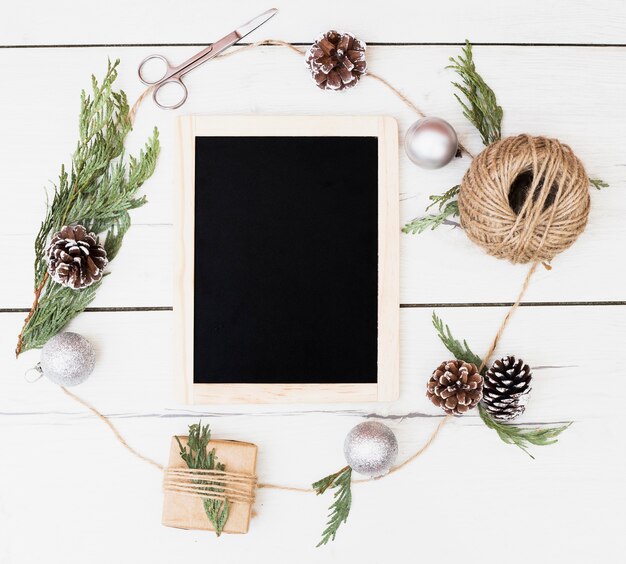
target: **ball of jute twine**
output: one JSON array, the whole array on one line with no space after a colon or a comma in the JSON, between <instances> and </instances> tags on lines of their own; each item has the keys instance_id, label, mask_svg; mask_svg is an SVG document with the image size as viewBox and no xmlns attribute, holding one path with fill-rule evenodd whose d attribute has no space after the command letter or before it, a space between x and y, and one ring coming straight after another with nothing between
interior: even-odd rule
<instances>
[{"instance_id":1,"label":"ball of jute twine","mask_svg":"<svg viewBox=\"0 0 626 564\"><path fill-rule=\"evenodd\" d=\"M555 139L525 135L519 135L501 140L489 146L474 159L461 184L458 201L461 225L469 238L491 255L509 260L514 263L549 262L559 253L571 246L586 226L590 209L589 180L582 163L568 146ZM516 212L511 203L510 196L511 188L522 174L529 178L523 200Z\"/></svg>"}]
</instances>

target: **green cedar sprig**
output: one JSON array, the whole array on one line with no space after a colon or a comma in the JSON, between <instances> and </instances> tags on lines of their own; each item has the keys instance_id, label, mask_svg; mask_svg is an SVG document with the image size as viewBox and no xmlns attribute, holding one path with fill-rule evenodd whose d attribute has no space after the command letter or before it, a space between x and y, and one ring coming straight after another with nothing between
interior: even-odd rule
<instances>
[{"instance_id":1,"label":"green cedar sprig","mask_svg":"<svg viewBox=\"0 0 626 564\"><path fill-rule=\"evenodd\" d=\"M456 58L450 57L451 66L446 67L452 69L462 78L462 83L452 82L463 97L455 93L455 97L462 106L464 116L477 128L485 145L489 145L501 138L501 124L503 116L503 110L497 103L495 93L487 84L477 71L473 59L471 42L467 41L462 54ZM433 230L443 224L454 223L449 219L459 215L458 203L456 199L460 186L455 186L441 195L433 195L429 197L431 204L427 207L426 212L433 204L438 204L438 214L413 219L404 226L402 232L409 234L419 234L429 229Z\"/></svg>"},{"instance_id":2,"label":"green cedar sprig","mask_svg":"<svg viewBox=\"0 0 626 564\"><path fill-rule=\"evenodd\" d=\"M480 416L484 423L491 429L495 430L502 441L508 444L514 444L527 453L534 460L534 456L527 450L529 444L543 446L553 444L557 442L557 437L573 423L571 422L559 427L554 427L534 428L528 429L513 425L501 423L493 419L480 403L478 406Z\"/></svg>"},{"instance_id":3,"label":"green cedar sprig","mask_svg":"<svg viewBox=\"0 0 626 564\"><path fill-rule=\"evenodd\" d=\"M317 547L325 545L330 541L334 540L337 532L341 524L346 522L349 515L352 500L351 487L351 480L352 470L350 466L346 466L337 472L319 480L312 485L317 495L321 495L329 489L336 489L333 496L334 500L329 509L329 515L327 525L322 534L322 537Z\"/></svg>"},{"instance_id":4,"label":"green cedar sprig","mask_svg":"<svg viewBox=\"0 0 626 564\"><path fill-rule=\"evenodd\" d=\"M179 438L175 437L180 449L181 457L191 469L215 470L224 471L225 465L218 462L215 453L215 449L208 450L211 434L209 425L204 425L200 423L189 425L187 447L183 447ZM216 535L220 536L228 519L230 507L228 499L224 498L223 500L215 499L203 499L203 505L208 518L214 528ZM205 491L220 493L224 492L224 484L218 481L202 479L204 480L194 480L195 484L206 486Z\"/></svg>"},{"instance_id":5,"label":"green cedar sprig","mask_svg":"<svg viewBox=\"0 0 626 564\"><path fill-rule=\"evenodd\" d=\"M572 422L556 427L539 427L523 428L515 425L505 424L495 421L479 403L478 409L481 418L488 428L495 430L502 441L506 443L516 445L533 459L534 458L527 448L531 445L543 446L557 443L557 437L572 424ZM466 341L461 342L454 338L448 326L433 312L432 322L439 337L444 345L456 359L474 364L479 368L482 364L482 359L471 351ZM486 373L486 367L482 368L481 374Z\"/></svg>"},{"instance_id":6,"label":"green cedar sprig","mask_svg":"<svg viewBox=\"0 0 626 564\"><path fill-rule=\"evenodd\" d=\"M600 179L595 179L589 178L589 181L592 186L598 190L600 190L603 188L609 187L609 184Z\"/></svg>"},{"instance_id":7,"label":"green cedar sprig","mask_svg":"<svg viewBox=\"0 0 626 564\"><path fill-rule=\"evenodd\" d=\"M16 351L17 355L26 350L40 347L93 300L100 282L79 291L60 287L48 277L45 252L52 234L68 224L82 224L90 231L104 235L104 244L109 261L115 257L130 226L129 210L146 204L145 196L137 196L138 189L154 172L160 148L156 127L138 157L129 156L126 161L124 153L124 142L132 127L129 107L125 93L112 89L117 76L118 60L113 63L109 61L106 74L101 84L92 76L92 94L82 92L79 119L79 139L68 170L62 165L58 183L35 241L34 282L35 300L19 337Z\"/></svg>"},{"instance_id":8,"label":"green cedar sprig","mask_svg":"<svg viewBox=\"0 0 626 564\"><path fill-rule=\"evenodd\" d=\"M418 234L430 228L432 230L445 223L456 225L458 224L449 219L459 215L458 203L454 198L458 195L459 187L458 184L440 195L433 195L429 196L430 203L426 210L427 211L436 204L438 207L438 213L419 218L416 218L406 224L402 229L403 232L409 234Z\"/></svg>"},{"instance_id":9,"label":"green cedar sprig","mask_svg":"<svg viewBox=\"0 0 626 564\"><path fill-rule=\"evenodd\" d=\"M471 43L467 40L461 56L450 58L451 65L447 67L454 70L460 76L462 83L452 82L463 98L458 93L454 96L462 106L464 116L474 125L481 135L483 144L487 146L501 139L501 126L503 115L502 107L498 105L495 93L487 84L477 71L474 63Z\"/></svg>"},{"instance_id":10,"label":"green cedar sprig","mask_svg":"<svg viewBox=\"0 0 626 564\"><path fill-rule=\"evenodd\" d=\"M455 359L462 360L480 367L482 363L482 359L477 355L471 351L466 341L461 342L454 338L447 324L444 325L443 321L433 311L432 318L432 323L440 339L449 352L453 355Z\"/></svg>"},{"instance_id":11,"label":"green cedar sprig","mask_svg":"<svg viewBox=\"0 0 626 564\"><path fill-rule=\"evenodd\" d=\"M46 280L43 291L33 315L25 326L22 334L21 347L18 352L23 352L30 349L41 347L74 317L83 311L93 300L102 280L82 290L74 290Z\"/></svg>"}]
</instances>

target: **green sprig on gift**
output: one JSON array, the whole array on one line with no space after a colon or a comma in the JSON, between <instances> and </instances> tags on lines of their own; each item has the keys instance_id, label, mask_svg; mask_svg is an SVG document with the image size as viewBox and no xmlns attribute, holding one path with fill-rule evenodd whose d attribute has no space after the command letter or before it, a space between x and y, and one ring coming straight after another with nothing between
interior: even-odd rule
<instances>
[{"instance_id":1,"label":"green sprig on gift","mask_svg":"<svg viewBox=\"0 0 626 564\"><path fill-rule=\"evenodd\" d=\"M533 426L529 428L499 422L489 415L485 408L479 403L478 408L481 419L487 427L496 431L500 439L507 444L512 444L518 447L532 458L534 458L528 450L529 445L543 446L557 443L557 437L570 426L572 422L556 427L541 427ZM457 359L481 367L483 363L482 359L471 350L464 339L462 343L453 336L448 326L433 312L432 322L439 338L446 348ZM483 367L480 374L484 376L487 367Z\"/></svg>"},{"instance_id":2,"label":"green sprig on gift","mask_svg":"<svg viewBox=\"0 0 626 564\"><path fill-rule=\"evenodd\" d=\"M217 461L214 449L209 450L208 446L211 439L210 425L204 425L200 423L189 425L187 446L184 448L178 437L175 437L180 449L180 455L190 469L212 470L225 471L225 465ZM212 499L206 498L202 499L205 512L215 531L216 535L220 536L229 517L230 505L228 499ZM192 482L202 486L204 491L221 495L224 493L224 483L213 480L201 479Z\"/></svg>"},{"instance_id":3,"label":"green sprig on gift","mask_svg":"<svg viewBox=\"0 0 626 564\"><path fill-rule=\"evenodd\" d=\"M42 347L48 339L57 333L74 317L90 304L102 282L98 281L84 288L78 289L61 286L49 276L46 251L52 235L68 225L82 225L89 232L103 235L103 245L109 262L115 257L131 224L129 211L145 204L146 198L137 194L140 187L154 172L160 149L156 127L138 157L124 155L124 145L127 135L132 129L132 117L125 92L113 90L119 60L109 64L104 78L100 84L92 75L92 94L82 91L79 120L79 139L68 170L62 164L58 182L35 241L34 281L35 299L18 339L16 355L26 350Z\"/></svg>"},{"instance_id":4,"label":"green sprig on gift","mask_svg":"<svg viewBox=\"0 0 626 564\"><path fill-rule=\"evenodd\" d=\"M484 146L490 145L500 140L502 135L502 129L503 109L497 102L495 93L478 72L473 57L472 44L467 40L461 54L457 58L451 57L450 64L446 68L454 71L460 78L460 82L451 82L457 91L454 95L462 108L463 114L474 126L480 135ZM420 234L427 230L433 230L442 225L448 225L459 226L458 222L452 219L459 216L458 203L456 199L460 186L456 185L440 195L429 195L430 202L425 211L437 204L439 213L416 218L404 225L402 232L409 234ZM598 190L609 186L605 181L589 178L589 184Z\"/></svg>"}]
</instances>

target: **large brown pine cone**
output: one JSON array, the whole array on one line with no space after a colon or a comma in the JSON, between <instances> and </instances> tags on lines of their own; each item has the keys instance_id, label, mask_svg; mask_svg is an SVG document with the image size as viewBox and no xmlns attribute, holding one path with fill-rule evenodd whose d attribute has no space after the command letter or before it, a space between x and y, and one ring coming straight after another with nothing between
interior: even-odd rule
<instances>
[{"instance_id":1,"label":"large brown pine cone","mask_svg":"<svg viewBox=\"0 0 626 564\"><path fill-rule=\"evenodd\" d=\"M54 280L64 286L79 289L86 287L101 279L105 268L108 262L105 248L100 245L97 237L94 233L90 233L81 225L63 227L60 231L53 235L51 242L46 252L49 274Z\"/></svg>"},{"instance_id":2,"label":"large brown pine cone","mask_svg":"<svg viewBox=\"0 0 626 564\"><path fill-rule=\"evenodd\" d=\"M501 421L512 420L523 413L529 398L532 376L530 369L521 359L517 359L513 356L506 356L494 362L492 366L485 374L482 404L493 418Z\"/></svg>"},{"instance_id":3,"label":"large brown pine cone","mask_svg":"<svg viewBox=\"0 0 626 564\"><path fill-rule=\"evenodd\" d=\"M319 37L308 50L305 57L306 64L310 67L312 76L319 88L327 90L342 90L355 86L360 78L366 71L365 43L355 38L352 34L339 32L332 30Z\"/></svg>"},{"instance_id":4,"label":"large brown pine cone","mask_svg":"<svg viewBox=\"0 0 626 564\"><path fill-rule=\"evenodd\" d=\"M449 414L462 415L478 404L482 397L483 379L475 365L459 360L451 360L442 363L433 373L427 385L427 396L432 402Z\"/></svg>"}]
</instances>

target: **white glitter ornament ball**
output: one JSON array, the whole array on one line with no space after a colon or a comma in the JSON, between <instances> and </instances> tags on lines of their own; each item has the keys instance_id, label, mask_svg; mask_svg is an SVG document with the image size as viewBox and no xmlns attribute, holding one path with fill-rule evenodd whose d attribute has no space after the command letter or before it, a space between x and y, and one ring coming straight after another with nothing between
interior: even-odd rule
<instances>
[{"instance_id":1,"label":"white glitter ornament ball","mask_svg":"<svg viewBox=\"0 0 626 564\"><path fill-rule=\"evenodd\" d=\"M456 155L458 148L458 140L455 130L449 123L442 119L434 117L427 117L417 121L408 129L405 138L405 151L412 162L424 168L431 169L437 169L446 166Z\"/></svg>"},{"instance_id":2,"label":"white glitter ornament ball","mask_svg":"<svg viewBox=\"0 0 626 564\"><path fill-rule=\"evenodd\" d=\"M95 352L90 342L79 334L71 332L62 332L51 338L43 347L39 367L44 376L54 383L66 387L78 385L86 380L94 369L95 363Z\"/></svg>"},{"instance_id":3,"label":"white glitter ornament ball","mask_svg":"<svg viewBox=\"0 0 626 564\"><path fill-rule=\"evenodd\" d=\"M396 437L389 427L379 422L368 421L357 425L347 434L344 444L344 453L347 463L354 471L371 478L382 476L388 473L396 459L398 452L398 445Z\"/></svg>"}]
</instances>

